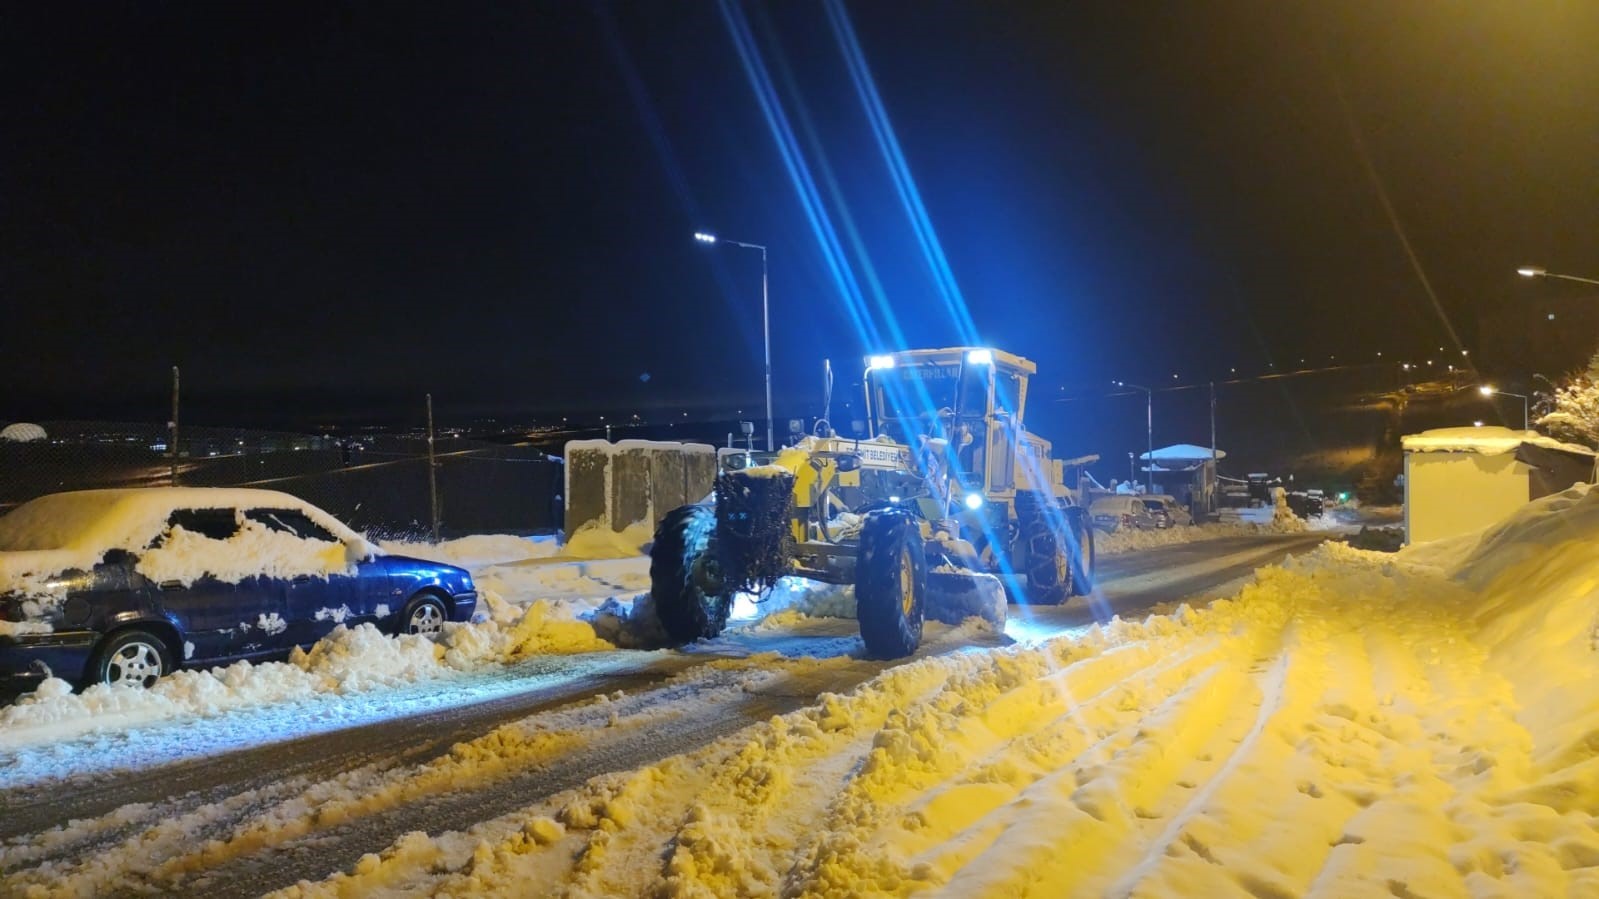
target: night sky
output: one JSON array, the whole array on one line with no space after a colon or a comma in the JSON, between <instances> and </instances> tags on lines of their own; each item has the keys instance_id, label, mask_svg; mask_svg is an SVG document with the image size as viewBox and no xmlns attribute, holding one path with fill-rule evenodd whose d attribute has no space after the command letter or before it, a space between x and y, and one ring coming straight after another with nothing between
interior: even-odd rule
<instances>
[{"instance_id":1,"label":"night sky","mask_svg":"<svg viewBox=\"0 0 1599 899\"><path fill-rule=\"evenodd\" d=\"M761 334L759 254L693 242L696 229L769 246L778 416L819 406L821 359L833 358L843 390L871 346L855 324L736 49L729 21L746 23L853 275L889 308L910 344L943 345L959 340L821 3L745 4L731 17L716 3L10 4L0 20L0 293L4 298L2 418L159 417L170 365L178 364L201 417L232 425L304 414L380 420L432 390L439 407L466 414L759 406ZM1513 275L1522 263L1599 278L1599 3L1383 3L864 3L846 8L936 237L983 340L1038 360L1043 387L1081 389L1117 378L1198 380L1330 357L1419 354L1441 345L1477 346L1477 315L1563 290Z\"/></svg>"}]
</instances>

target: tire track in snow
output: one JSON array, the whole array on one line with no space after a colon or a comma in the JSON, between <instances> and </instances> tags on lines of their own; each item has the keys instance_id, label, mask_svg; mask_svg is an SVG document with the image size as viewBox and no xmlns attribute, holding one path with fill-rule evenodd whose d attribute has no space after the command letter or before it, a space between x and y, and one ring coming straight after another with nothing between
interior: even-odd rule
<instances>
[{"instance_id":1,"label":"tire track in snow","mask_svg":"<svg viewBox=\"0 0 1599 899\"><path fill-rule=\"evenodd\" d=\"M440 755L455 743L480 736L502 724L583 701L601 693L642 688L663 682L696 664L690 659L665 659L641 669L595 673L552 685L540 683L531 689L462 708L440 710L351 729L330 731L223 755L186 761L132 774L124 773L42 788L0 792L0 840L43 832L63 823L103 816L126 805L171 803L167 808L183 811L238 793L265 788L275 782L299 778L318 779L386 758L414 764Z\"/></svg>"},{"instance_id":2,"label":"tire track in snow","mask_svg":"<svg viewBox=\"0 0 1599 899\"><path fill-rule=\"evenodd\" d=\"M1242 742L1238 744L1222 766L1189 800L1179 811L1166 822L1166 826L1150 845L1143 859L1107 891L1111 896L1129 896L1140 880L1159 863L1193 817L1206 807L1222 784L1236 772L1242 760L1251 753L1270 720L1282 705L1289 658L1285 652L1278 655L1267 674L1265 687L1254 723Z\"/></svg>"}]
</instances>

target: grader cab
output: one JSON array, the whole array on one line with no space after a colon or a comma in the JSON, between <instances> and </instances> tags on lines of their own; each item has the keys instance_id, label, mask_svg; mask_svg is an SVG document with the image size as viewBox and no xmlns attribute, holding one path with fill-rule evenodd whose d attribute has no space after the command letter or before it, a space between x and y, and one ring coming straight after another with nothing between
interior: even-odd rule
<instances>
[{"instance_id":1,"label":"grader cab","mask_svg":"<svg viewBox=\"0 0 1599 899\"><path fill-rule=\"evenodd\" d=\"M883 659L911 655L919 645L925 616L954 620L980 609L999 590L1022 602L1053 605L1091 589L1095 558L1089 522L1048 442L1028 432L1023 424L1029 378L1037 369L1028 359L985 347L907 351L868 358L865 384L869 434L854 438L838 437L824 420L815 433L776 453L732 453L717 478L713 503L686 506L669 513L657 530L651 561L652 596L664 629L680 643L721 633L736 592L765 596L781 576L796 576L855 587L857 615L868 652Z\"/></svg>"}]
</instances>

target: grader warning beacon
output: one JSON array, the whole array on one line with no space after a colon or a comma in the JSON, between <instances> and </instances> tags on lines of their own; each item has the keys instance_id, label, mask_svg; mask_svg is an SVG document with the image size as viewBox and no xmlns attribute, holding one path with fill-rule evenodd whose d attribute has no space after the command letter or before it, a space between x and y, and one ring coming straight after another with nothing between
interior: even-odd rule
<instances>
[{"instance_id":1,"label":"grader warning beacon","mask_svg":"<svg viewBox=\"0 0 1599 899\"><path fill-rule=\"evenodd\" d=\"M868 358L865 379L868 436L854 440L837 436L824 418L812 434L774 453L738 452L723 456L711 498L670 512L659 525L651 553L651 593L661 624L674 640L685 643L722 632L736 593L767 595L780 577L795 576L854 587L859 624L866 649L876 658L912 655L920 643L925 615L957 619L1001 587L1022 603L1057 604L1091 589L1095 557L1089 518L1076 490L1064 483L1062 461L1051 459L1051 444L1024 429L1028 380L1037 367L1025 358L985 347L910 350Z\"/></svg>"}]
</instances>

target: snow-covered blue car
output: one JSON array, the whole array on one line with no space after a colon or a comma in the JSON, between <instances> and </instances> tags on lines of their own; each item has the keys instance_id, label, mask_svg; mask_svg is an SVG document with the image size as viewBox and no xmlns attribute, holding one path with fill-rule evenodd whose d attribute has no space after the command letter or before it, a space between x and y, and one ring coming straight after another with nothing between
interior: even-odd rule
<instances>
[{"instance_id":1,"label":"snow-covered blue car","mask_svg":"<svg viewBox=\"0 0 1599 899\"><path fill-rule=\"evenodd\" d=\"M327 513L294 497L276 491L214 488L150 488L59 493L28 501L0 519L0 692L20 692L53 675L82 686L98 683L148 685L175 669L281 656L296 646L308 647L340 625L370 622L392 635L437 633L446 621L468 622L476 609L477 594L469 572L451 565L385 554Z\"/></svg>"}]
</instances>

